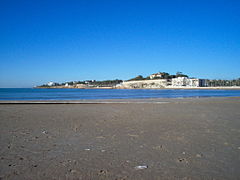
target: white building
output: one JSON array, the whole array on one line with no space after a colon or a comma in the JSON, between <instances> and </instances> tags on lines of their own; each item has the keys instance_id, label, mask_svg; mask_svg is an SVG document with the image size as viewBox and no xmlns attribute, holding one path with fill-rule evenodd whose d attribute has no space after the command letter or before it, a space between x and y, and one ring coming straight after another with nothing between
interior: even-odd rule
<instances>
[{"instance_id":1,"label":"white building","mask_svg":"<svg viewBox=\"0 0 240 180\"><path fill-rule=\"evenodd\" d=\"M199 87L200 86L199 79L187 79L187 81L186 86L195 87Z\"/></svg>"},{"instance_id":2,"label":"white building","mask_svg":"<svg viewBox=\"0 0 240 180\"><path fill-rule=\"evenodd\" d=\"M186 86L187 84L187 79L189 78L185 77L179 77L175 78L172 78L172 86Z\"/></svg>"},{"instance_id":3,"label":"white building","mask_svg":"<svg viewBox=\"0 0 240 180\"><path fill-rule=\"evenodd\" d=\"M158 78L162 78L163 76L163 74L159 72L160 73L155 73L150 75L150 77L149 75L150 79Z\"/></svg>"},{"instance_id":4,"label":"white building","mask_svg":"<svg viewBox=\"0 0 240 180\"><path fill-rule=\"evenodd\" d=\"M53 86L57 83L52 82L48 82L47 85L49 86Z\"/></svg>"},{"instance_id":5,"label":"white building","mask_svg":"<svg viewBox=\"0 0 240 180\"><path fill-rule=\"evenodd\" d=\"M172 86L180 86L195 87L205 87L206 85L206 81L204 79L200 79L190 78L190 79L186 77L176 77L178 78L173 78L172 81Z\"/></svg>"}]
</instances>

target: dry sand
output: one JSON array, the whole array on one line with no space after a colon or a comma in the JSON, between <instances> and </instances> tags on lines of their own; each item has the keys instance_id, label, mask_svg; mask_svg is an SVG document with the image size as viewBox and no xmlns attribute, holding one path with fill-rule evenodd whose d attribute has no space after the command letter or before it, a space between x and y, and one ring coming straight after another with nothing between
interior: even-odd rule
<instances>
[{"instance_id":1,"label":"dry sand","mask_svg":"<svg viewBox=\"0 0 240 180\"><path fill-rule=\"evenodd\" d=\"M240 179L240 98L202 98L200 99L166 99L144 100L135 100L130 103L119 103L115 100L109 101L116 103L100 104L0 104L0 179L32 179L36 180L51 179L80 179L84 180L97 179L107 179L120 180L145 179L149 180L160 179ZM155 103L157 102L169 102L167 103ZM142 169L136 168L142 165ZM136 103L140 101L145 103Z\"/></svg>"}]
</instances>

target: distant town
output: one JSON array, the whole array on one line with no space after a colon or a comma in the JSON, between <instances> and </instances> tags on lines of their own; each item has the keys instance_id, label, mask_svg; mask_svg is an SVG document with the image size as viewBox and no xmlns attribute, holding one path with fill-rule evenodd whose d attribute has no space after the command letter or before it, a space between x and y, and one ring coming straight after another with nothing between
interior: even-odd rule
<instances>
[{"instance_id":1,"label":"distant town","mask_svg":"<svg viewBox=\"0 0 240 180\"><path fill-rule=\"evenodd\" d=\"M94 80L76 81L66 82L62 83L52 82L38 86L34 88L76 88L85 89L96 88L119 89L152 89L175 88L219 88L223 87L230 88L240 88L240 78L231 80L219 80L201 79L190 77L182 72L178 72L174 75L170 75L169 73L163 72L159 72L150 75L146 77L139 75L134 78L127 80L118 80L120 79L112 80L98 81Z\"/></svg>"}]
</instances>

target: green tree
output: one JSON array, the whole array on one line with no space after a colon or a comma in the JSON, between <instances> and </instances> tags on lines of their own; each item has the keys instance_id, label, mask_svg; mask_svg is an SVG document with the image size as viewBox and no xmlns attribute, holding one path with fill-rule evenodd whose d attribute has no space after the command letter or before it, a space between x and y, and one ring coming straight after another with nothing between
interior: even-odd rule
<instances>
[{"instance_id":1,"label":"green tree","mask_svg":"<svg viewBox=\"0 0 240 180\"><path fill-rule=\"evenodd\" d=\"M129 80L128 81L140 80L144 80L145 78L144 79L142 75L139 75L137 76L136 77Z\"/></svg>"},{"instance_id":2,"label":"green tree","mask_svg":"<svg viewBox=\"0 0 240 180\"><path fill-rule=\"evenodd\" d=\"M178 71L176 74L176 77L188 77L188 75L183 74L183 73Z\"/></svg>"}]
</instances>

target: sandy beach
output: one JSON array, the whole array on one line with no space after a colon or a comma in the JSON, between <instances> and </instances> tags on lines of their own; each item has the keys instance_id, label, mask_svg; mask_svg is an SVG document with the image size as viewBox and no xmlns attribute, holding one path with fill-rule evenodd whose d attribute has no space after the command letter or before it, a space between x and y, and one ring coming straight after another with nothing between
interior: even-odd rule
<instances>
[{"instance_id":1,"label":"sandy beach","mask_svg":"<svg viewBox=\"0 0 240 180\"><path fill-rule=\"evenodd\" d=\"M182 179L239 179L240 175L240 98L188 98L184 99L161 99L139 100L112 100L84 101L66 104L47 104L43 103L21 104L11 104L7 102L0 104L0 179L9 179L13 180L30 179L36 180L49 179L70 180L74 179L89 180L101 179L122 180L128 180Z\"/></svg>"}]
</instances>

